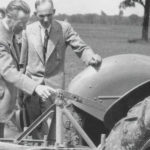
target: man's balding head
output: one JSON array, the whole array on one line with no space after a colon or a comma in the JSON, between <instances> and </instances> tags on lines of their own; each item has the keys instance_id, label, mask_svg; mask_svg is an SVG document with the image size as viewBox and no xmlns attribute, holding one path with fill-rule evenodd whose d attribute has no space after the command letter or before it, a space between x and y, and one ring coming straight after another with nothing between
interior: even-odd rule
<instances>
[{"instance_id":1,"label":"man's balding head","mask_svg":"<svg viewBox=\"0 0 150 150\"><path fill-rule=\"evenodd\" d=\"M51 0L36 0L35 5L36 10L36 14L41 24L44 28L48 28L51 24L53 19L53 15L55 14L55 10L54 8L53 1Z\"/></svg>"},{"instance_id":2,"label":"man's balding head","mask_svg":"<svg viewBox=\"0 0 150 150\"><path fill-rule=\"evenodd\" d=\"M51 4L52 9L54 9L54 5L52 0L36 0L35 4L35 8L36 10L38 6L47 2Z\"/></svg>"}]
</instances>

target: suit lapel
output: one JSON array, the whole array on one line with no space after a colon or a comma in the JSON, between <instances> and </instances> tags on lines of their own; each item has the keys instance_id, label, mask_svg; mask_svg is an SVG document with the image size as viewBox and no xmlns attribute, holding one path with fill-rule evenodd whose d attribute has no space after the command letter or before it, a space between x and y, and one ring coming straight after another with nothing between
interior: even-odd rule
<instances>
[{"instance_id":1,"label":"suit lapel","mask_svg":"<svg viewBox=\"0 0 150 150\"><path fill-rule=\"evenodd\" d=\"M53 22L51 27L50 34L47 47L46 62L51 55L55 49L57 43L59 38L57 24L54 22Z\"/></svg>"},{"instance_id":2,"label":"suit lapel","mask_svg":"<svg viewBox=\"0 0 150 150\"><path fill-rule=\"evenodd\" d=\"M44 64L43 48L42 42L41 33L40 25L38 23L38 25L34 32L33 40L35 49L40 58L42 63Z\"/></svg>"},{"instance_id":3,"label":"suit lapel","mask_svg":"<svg viewBox=\"0 0 150 150\"><path fill-rule=\"evenodd\" d=\"M8 43L9 47L9 50L11 54L17 65L18 65L19 60L17 56L17 54L13 45L13 43L12 39L13 33L12 32L7 30L5 26L2 22L3 21L0 21L0 25L2 33L2 35Z\"/></svg>"},{"instance_id":4,"label":"suit lapel","mask_svg":"<svg viewBox=\"0 0 150 150\"><path fill-rule=\"evenodd\" d=\"M51 27L50 32L47 48L46 61L47 61L50 56L53 52L58 41L59 36L58 33L58 28L56 23L54 22L53 22ZM39 22L37 28L35 28L34 33L34 35L32 39L33 39L34 43L34 45L35 49L39 56L43 64L45 64L44 60L43 49L42 39L41 34L40 24Z\"/></svg>"},{"instance_id":5,"label":"suit lapel","mask_svg":"<svg viewBox=\"0 0 150 150\"><path fill-rule=\"evenodd\" d=\"M19 60L19 56L17 55L16 50L14 47L13 43L11 41L10 46L10 50L13 57L17 63L18 65Z\"/></svg>"}]
</instances>

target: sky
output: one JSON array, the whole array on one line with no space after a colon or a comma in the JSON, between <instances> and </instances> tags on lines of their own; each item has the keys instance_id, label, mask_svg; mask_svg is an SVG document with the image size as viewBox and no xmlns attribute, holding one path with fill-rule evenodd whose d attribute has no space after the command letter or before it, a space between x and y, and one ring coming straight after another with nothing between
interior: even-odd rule
<instances>
[{"instance_id":1,"label":"sky","mask_svg":"<svg viewBox=\"0 0 150 150\"><path fill-rule=\"evenodd\" d=\"M105 12L108 15L117 15L119 12L119 5L122 0L53 0L55 9L56 9L56 14L60 14L64 13L70 15L79 13L81 14L94 13L101 14L101 11ZM136 14L140 16L144 15L143 14L143 8L141 5L137 4L135 8L126 8L124 11L124 15L127 16L131 15L132 14ZM0 7L6 7L7 5L11 0L0 0ZM33 13L34 10L34 4L35 0L23 0L26 1L30 6Z\"/></svg>"}]
</instances>

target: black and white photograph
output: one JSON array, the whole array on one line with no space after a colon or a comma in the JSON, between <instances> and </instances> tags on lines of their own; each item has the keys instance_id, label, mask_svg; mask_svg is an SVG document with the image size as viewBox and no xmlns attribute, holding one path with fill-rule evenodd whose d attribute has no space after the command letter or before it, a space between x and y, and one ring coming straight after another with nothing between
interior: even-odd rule
<instances>
[{"instance_id":1,"label":"black and white photograph","mask_svg":"<svg viewBox=\"0 0 150 150\"><path fill-rule=\"evenodd\" d=\"M150 0L0 0L0 150L150 150L150 40L149 36L150 16Z\"/></svg>"}]
</instances>

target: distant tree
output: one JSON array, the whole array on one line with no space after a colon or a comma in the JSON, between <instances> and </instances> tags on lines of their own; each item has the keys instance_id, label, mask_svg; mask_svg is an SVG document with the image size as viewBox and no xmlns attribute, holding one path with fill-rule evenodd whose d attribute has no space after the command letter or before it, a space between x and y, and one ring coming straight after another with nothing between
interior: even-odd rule
<instances>
[{"instance_id":1,"label":"distant tree","mask_svg":"<svg viewBox=\"0 0 150 150\"><path fill-rule=\"evenodd\" d=\"M150 8L150 0L122 0L124 1L120 3L120 8L133 7L135 7L135 3L137 3L143 6L144 10L143 24L142 31L142 38L144 41L148 41L148 32L149 22Z\"/></svg>"},{"instance_id":2,"label":"distant tree","mask_svg":"<svg viewBox=\"0 0 150 150\"><path fill-rule=\"evenodd\" d=\"M101 12L100 21L102 24L107 24L108 22L108 17L106 13L102 10Z\"/></svg>"},{"instance_id":3,"label":"distant tree","mask_svg":"<svg viewBox=\"0 0 150 150\"><path fill-rule=\"evenodd\" d=\"M119 16L122 17L123 17L124 13L123 14L123 10L120 10L119 12Z\"/></svg>"},{"instance_id":4,"label":"distant tree","mask_svg":"<svg viewBox=\"0 0 150 150\"><path fill-rule=\"evenodd\" d=\"M130 23L134 25L135 23L135 25L139 24L139 19L140 17L135 14L133 14L129 16Z\"/></svg>"},{"instance_id":5,"label":"distant tree","mask_svg":"<svg viewBox=\"0 0 150 150\"><path fill-rule=\"evenodd\" d=\"M101 14L103 16L107 16L107 15L102 9Z\"/></svg>"}]
</instances>

